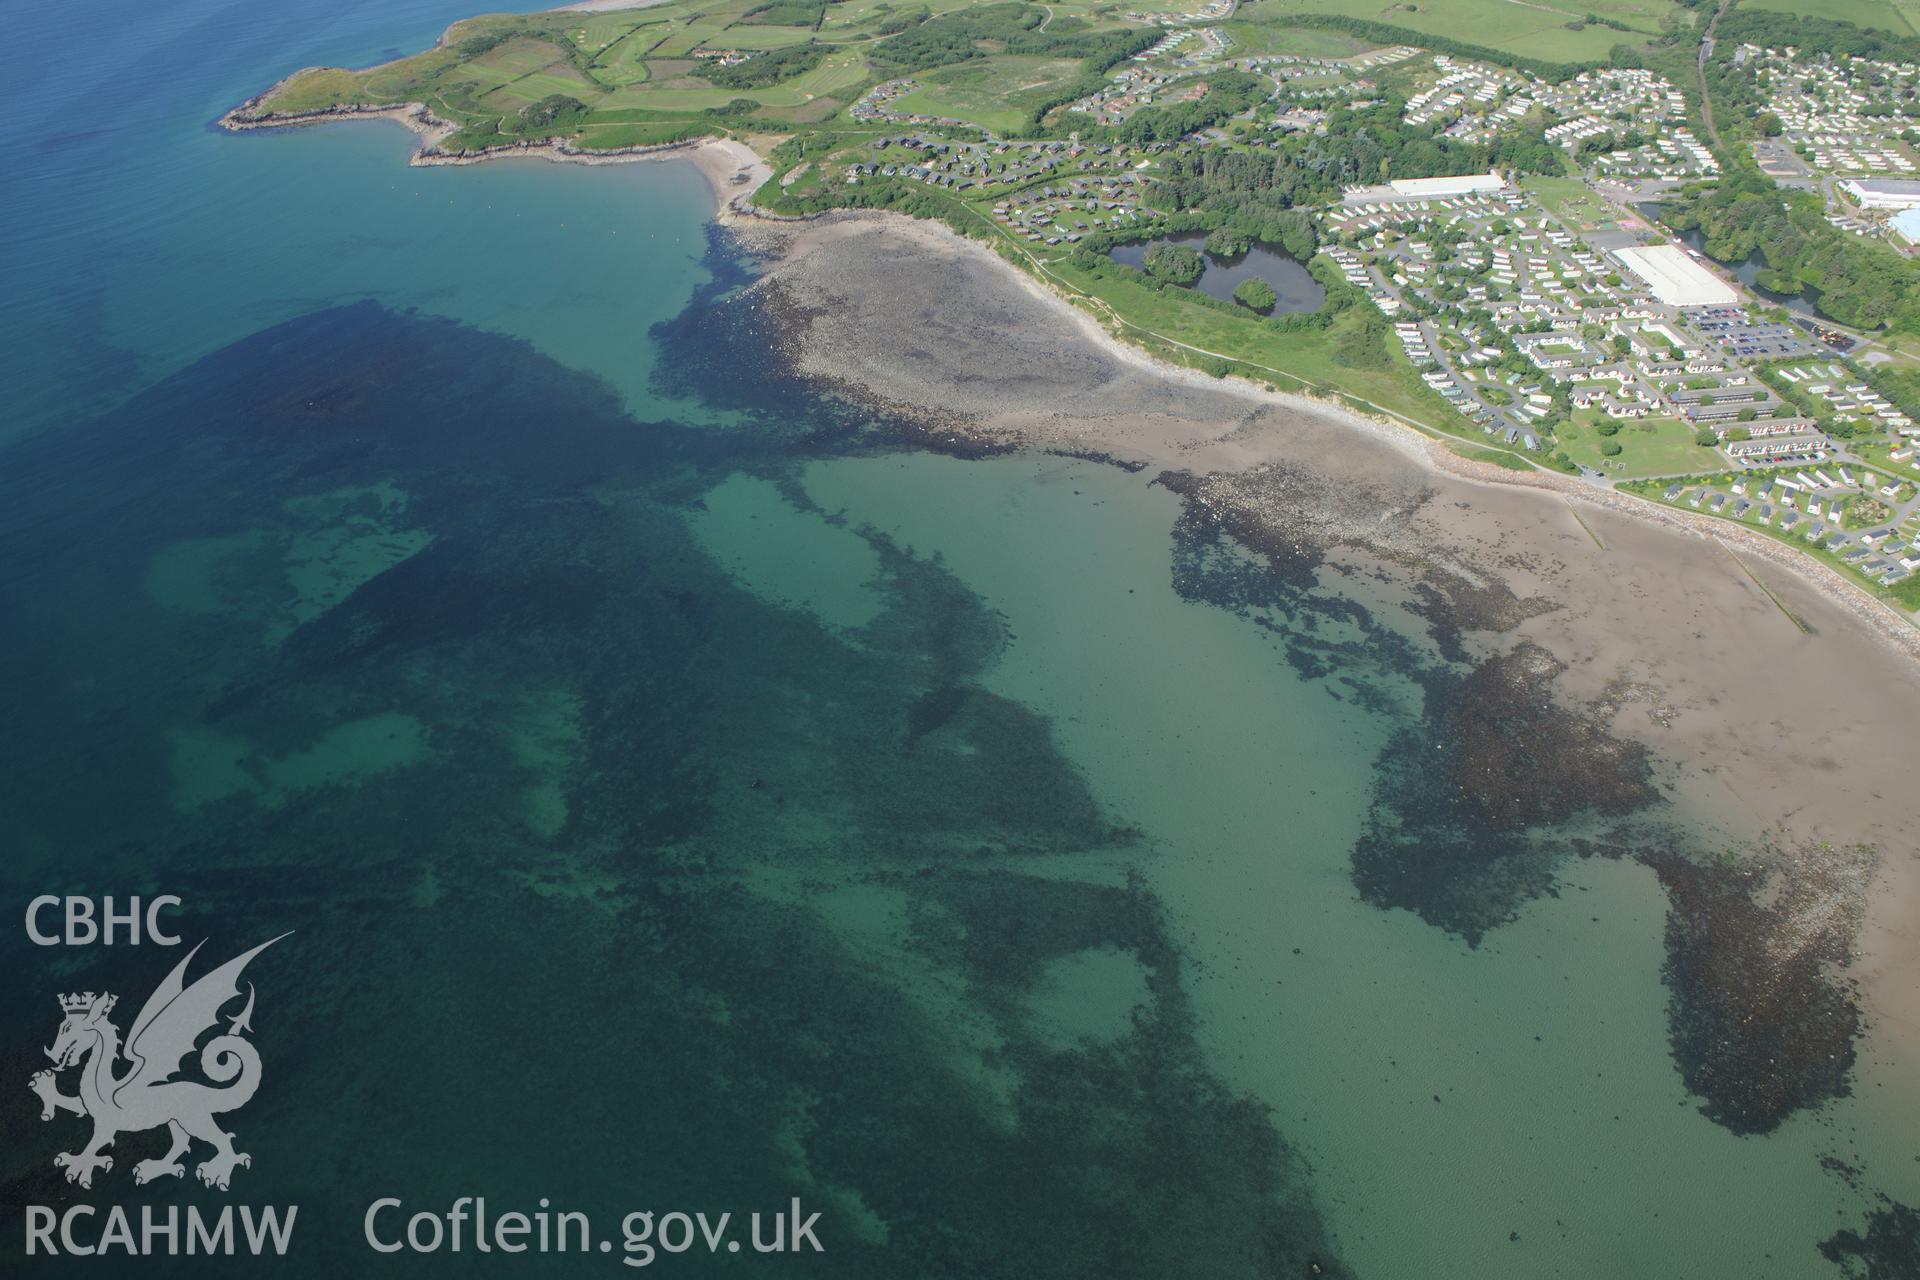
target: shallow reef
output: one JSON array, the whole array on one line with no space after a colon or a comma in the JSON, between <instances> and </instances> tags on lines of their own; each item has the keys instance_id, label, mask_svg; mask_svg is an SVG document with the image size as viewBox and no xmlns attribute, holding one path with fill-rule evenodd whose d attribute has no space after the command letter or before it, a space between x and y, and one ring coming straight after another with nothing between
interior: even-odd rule
<instances>
[{"instance_id":1,"label":"shallow reef","mask_svg":"<svg viewBox=\"0 0 1920 1280\"><path fill-rule=\"evenodd\" d=\"M1820 1245L1822 1255L1839 1266L1849 1280L1905 1280L1920 1273L1920 1212L1905 1205L1883 1200L1882 1206L1869 1214L1864 1232L1849 1228L1841 1230Z\"/></svg>"},{"instance_id":2,"label":"shallow reef","mask_svg":"<svg viewBox=\"0 0 1920 1280\"><path fill-rule=\"evenodd\" d=\"M364 304L303 317L212 355L99 421L15 450L0 467L10 560L0 605L33 625L6 629L11 733L35 744L5 776L5 799L36 889L164 886L192 904L181 931L217 951L296 931L258 962L257 1041L275 1084L239 1117L250 1196L300 1203L317 1227L287 1273L337 1272L364 1262L354 1216L381 1193L436 1206L477 1191L520 1208L543 1196L611 1223L633 1209L820 1210L827 1254L792 1266L834 1275L1341 1276L1304 1167L1261 1106L1223 1085L1197 1050L1177 949L1153 894L1111 870L1139 834L1096 803L1044 718L978 683L1005 641L1002 622L938 564L871 535L885 607L852 634L754 596L702 553L686 522L698 495L735 470L788 479L796 462L898 443L862 412L758 384L734 348L736 398L699 423L632 420L605 386L496 335ZM1124 955L1147 976L1141 1004L1105 1037L1060 1044L1035 1028L1031 993L1044 966L1089 951ZM0 1219L78 1195L51 1164L53 1126L12 1125L0 1164ZM13 984L0 994L6 1044L45 1043L57 1007ZM133 1000L155 981L150 957L122 949L87 974ZM122 1138L121 1167L153 1152L153 1134ZM18 936L0 943L0 963L27 964Z\"/></svg>"},{"instance_id":3,"label":"shallow reef","mask_svg":"<svg viewBox=\"0 0 1920 1280\"><path fill-rule=\"evenodd\" d=\"M1175 532L1177 589L1276 630L1290 663L1336 696L1360 699L1398 725L1378 759L1368 819L1351 855L1353 882L1362 899L1384 909L1405 909L1473 946L1557 887L1559 870L1571 857L1621 857L1652 869L1668 897L1665 975L1673 1062L1706 1115L1736 1133L1761 1133L1848 1090L1860 1020L1857 992L1841 972L1860 924L1875 854L1871 849L1775 843L1755 849L1712 849L1664 816L1657 759L1609 727L1622 691L1591 705L1575 704L1557 691L1563 665L1538 643L1503 638L1525 619L1556 607L1553 601L1516 595L1494 575L1414 552L1405 525L1426 498L1416 491L1341 486L1294 464L1235 475L1163 474L1159 480L1186 500ZM1326 590L1357 553L1394 587L1371 604ZM1423 620L1432 648L1411 644L1374 614L1398 607ZM1407 709L1380 690L1387 675L1402 676L1420 689L1419 705Z\"/></svg>"}]
</instances>

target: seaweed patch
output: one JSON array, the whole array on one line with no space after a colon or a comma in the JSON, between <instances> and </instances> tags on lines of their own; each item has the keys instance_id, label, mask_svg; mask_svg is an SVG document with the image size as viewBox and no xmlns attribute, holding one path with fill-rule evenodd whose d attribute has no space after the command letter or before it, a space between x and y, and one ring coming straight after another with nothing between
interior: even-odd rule
<instances>
[{"instance_id":1,"label":"seaweed patch","mask_svg":"<svg viewBox=\"0 0 1920 1280\"><path fill-rule=\"evenodd\" d=\"M1772 844L1715 859L1642 851L1637 859L1654 870L1668 896L1666 976L1673 1056L1690 1091L1705 1099L1701 1111L1735 1133L1766 1133L1795 1111L1847 1094L1861 1017L1854 983L1842 975L1863 917L1877 855L1864 846Z\"/></svg>"},{"instance_id":2,"label":"seaweed patch","mask_svg":"<svg viewBox=\"0 0 1920 1280\"><path fill-rule=\"evenodd\" d=\"M1774 843L1759 849L1713 853L1654 818L1662 806L1653 758L1644 747L1611 731L1612 719L1627 702L1646 702L1655 724L1672 714L1657 690L1618 681L1595 703L1575 705L1557 691L1564 666L1545 648L1522 639L1475 661L1464 640L1508 632L1554 603L1516 595L1495 577L1411 551L1401 527L1424 499L1419 493L1335 491L1298 466L1227 476L1166 472L1159 481L1186 499L1174 536L1176 586L1189 598L1207 601L1275 630L1291 663L1308 679L1344 675L1343 690L1373 690L1377 709L1393 715L1395 705L1359 674L1395 672L1417 682L1425 702L1392 736L1377 761L1369 817L1351 853L1352 879L1363 900L1383 909L1403 909L1475 946L1537 898L1553 894L1568 857L1627 858L1653 870L1668 897L1665 968L1672 1060L1707 1117L1737 1133L1768 1132L1788 1116L1847 1093L1861 1021L1856 991L1844 975L1875 859L1872 849ZM1409 608L1428 622L1433 651L1416 650L1350 598L1334 602L1316 588L1341 547L1362 548L1406 588Z\"/></svg>"},{"instance_id":3,"label":"seaweed patch","mask_svg":"<svg viewBox=\"0 0 1920 1280\"><path fill-rule=\"evenodd\" d=\"M715 425L633 421L599 380L571 373L520 342L367 304L309 315L207 357L109 416L9 453L0 484L23 569L0 587L0 606L46 624L0 632L20 681L12 725L40 745L0 782L11 819L36 848L97 848L90 874L160 879L214 919L271 919L300 933L307 984L260 1025L287 1100L324 1094L360 1105L272 1113L256 1186L343 1221L397 1172L422 1199L472 1192L529 1200L565 1184L581 1209L616 1221L636 1200L820 1206L834 1275L1340 1275L1304 1168L1263 1108L1226 1086L1204 1060L1180 986L1180 957L1156 899L1112 870L1141 836L1098 803L1045 717L979 683L1006 641L1004 621L942 566L863 530L879 556L881 612L851 635L757 597L699 548L686 509L721 477L892 442L843 407L791 402L740 367ZM1042 966L1090 947L1121 949L1151 975L1141 1013L1098 1042L1059 1044L1036 1034L1026 1005ZM474 1117L535 1079L564 1079L578 1100L538 1126L505 1126L477 1141ZM0 1152L0 1219L59 1194L25 1143ZM287 1261L288 1274L343 1274L358 1265L346 1239ZM0 992L0 1022L23 1044L45 1019L17 985ZM24 964L18 934L0 941L0 961Z\"/></svg>"},{"instance_id":4,"label":"seaweed patch","mask_svg":"<svg viewBox=\"0 0 1920 1280\"><path fill-rule=\"evenodd\" d=\"M1848 1280L1909 1280L1920 1273L1920 1211L1882 1197L1882 1206L1868 1215L1864 1232L1850 1228L1840 1230L1819 1245L1819 1252L1829 1261L1838 1265Z\"/></svg>"}]
</instances>

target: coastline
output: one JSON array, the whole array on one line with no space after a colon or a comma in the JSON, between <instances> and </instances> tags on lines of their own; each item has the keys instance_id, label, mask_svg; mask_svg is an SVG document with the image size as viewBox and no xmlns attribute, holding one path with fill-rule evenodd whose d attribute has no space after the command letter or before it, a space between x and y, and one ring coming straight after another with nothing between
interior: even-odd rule
<instances>
[{"instance_id":1,"label":"coastline","mask_svg":"<svg viewBox=\"0 0 1920 1280\"><path fill-rule=\"evenodd\" d=\"M797 221L762 214L745 201L769 174L753 150L733 139L704 139L610 155L572 153L552 145L411 162L471 163L520 155L584 164L680 157L696 162L716 196L715 216L772 265L750 292L802 288L793 312L830 336L787 356L797 373L863 396L907 418L935 424L935 448L958 442L1095 456L1127 466L1249 481L1266 469L1303 466L1389 494L1474 490L1475 501L1387 503L1373 530L1339 530L1325 543L1424 561L1523 598L1553 598L1565 607L1496 630L1492 642L1535 641L1567 665L1556 694L1571 705L1601 705L1622 685L1645 683L1678 711L1658 721L1616 705L1614 728L1674 761L1730 846L1764 838L1874 842L1886 855L1845 973L1858 983L1876 1035L1896 1044L1898 1062L1920 1065L1920 997L1903 978L1920 964L1920 937L1908 923L1920 907L1920 871L1905 861L1901 725L1920 717L1920 633L1827 567L1751 532L1546 473L1519 473L1471 462L1407 425L1338 403L1184 369L1120 339L1039 280L942 225L890 213L835 213ZM1824 726L1793 761L1863 760L1789 810L1778 798L1782 723ZM221 121L234 130L389 117L428 137L446 125L419 103L261 119L245 115L247 103ZM1271 496L1248 487L1239 497L1256 520ZM1787 571L1769 585L1740 557ZM1810 663L1814 679L1781 682L1779 673Z\"/></svg>"},{"instance_id":2,"label":"coastline","mask_svg":"<svg viewBox=\"0 0 1920 1280\"><path fill-rule=\"evenodd\" d=\"M1118 361L1185 386L1227 390L1250 401L1321 416L1388 444L1433 470L1464 480L1506 488L1535 488L1734 548L1800 576L1910 659L1920 660L1920 624L1827 564L1750 529L1538 468L1523 472L1474 461L1451 450L1444 441L1385 411L1372 414L1343 400L1269 388L1237 373L1217 378L1174 363L1122 338L1046 282L943 224L890 212L852 211L787 218L753 208L749 196L772 176L771 167L747 145L725 135L597 151L582 150L560 140L506 145L474 151L446 152L439 148L458 128L418 101L289 113L261 113L258 106L301 72L296 72L220 115L218 125L235 132L369 119L394 119L422 139L407 161L412 166L465 165L515 157L594 165L677 157L692 159L716 194L715 219L723 224L867 224L890 227L896 235L939 237L998 271L1011 274L1020 286ZM579 0L561 8L588 11L647 7L663 0ZM1115 455L1145 462L1168 462L1167 457L1135 456L1122 449ZM445 44L450 27L435 44Z\"/></svg>"},{"instance_id":3,"label":"coastline","mask_svg":"<svg viewBox=\"0 0 1920 1280\"><path fill-rule=\"evenodd\" d=\"M1820 565L1920 620L1920 602L1779 517L1750 474L1743 518L1642 472L1742 466L1664 419L1598 435L1607 406L1526 408L1560 351L1544 319L1606 310L1634 342L1605 367L1679 407L1747 364L1678 377L1643 287L1604 247L1660 232L1604 219L1632 193L1579 176L1705 166L1605 137L1538 140L1574 109L1655 140L1685 126L1686 14L1671 40L1494 5L1450 47L1592 51L1591 75L1361 37L1448 30L1439 13L1144 12L835 6L773 11L671 0L543 0L573 13L304 4L251 14L190 2L121 13L34 91L20 161L10 562L15 879L93 894L175 891L212 961L297 929L255 961L264 1090L238 1117L237 1203L305 1207L282 1280L339 1280L376 1186L405 1200L379 1233L404 1245L417 1208L471 1256L505 1208L575 1210L585 1252L690 1270L758 1270L751 1210L789 1218L785 1270L1096 1280L1920 1279L1920 828L1906 784L1920 665L1818 579ZM21 1117L6 1165L15 1205L168 1199L134 1180L162 1134L124 1135L88 1191L61 1178L86 1116ZM175 962L156 950L48 950L22 935L16 1044L46 1044L49 989L145 992ZM1189 292L1109 265L1095 227L1198 247L1221 218L1267 234ZM1514 199L1338 202L1337 180L1472 170L1485 157ZM1308 248L1302 217L1362 258L1380 317L1326 252L1303 254L1326 308L1277 251ZM1462 69L1504 83L1489 108L1467 80L1459 130L1406 102ZM543 1076L572 1096L534 1127L472 1123ZM1920 498L1882 522L1857 466L1833 528L1920 527ZM1456 394L1491 385L1489 435L1418 375L1463 367ZM257 105L311 117L208 126L280 74L320 61ZM1153 147L1217 90L1252 109ZM734 1211L735 1257L665 1218ZM975 112L993 128L917 129L901 104ZM1279 285L1270 313L1232 296L1247 275ZM135 91L132 126L77 107ZM1473 273L1500 246L1514 283ZM1753 57L1708 86L1741 94ZM1544 449L1502 440L1532 417Z\"/></svg>"},{"instance_id":4,"label":"coastline","mask_svg":"<svg viewBox=\"0 0 1920 1280\"><path fill-rule=\"evenodd\" d=\"M424 102L409 102L360 107L340 107L301 113L258 113L258 104L283 84L284 80L222 114L217 123L222 128L235 133L367 120L385 120L399 123L422 139L407 161L413 167L459 166L519 158L588 165L618 164L678 158L692 161L707 180L716 197L716 217L723 220L744 213L746 198L771 176L771 170L752 149L731 137L713 136L668 143L593 151L570 147L561 141L495 147L476 152L449 153L438 150L439 144L456 131L456 125L434 114Z\"/></svg>"},{"instance_id":5,"label":"coastline","mask_svg":"<svg viewBox=\"0 0 1920 1280\"><path fill-rule=\"evenodd\" d=\"M832 214L802 225L741 221L735 232L770 266L747 294L781 337L782 356L795 374L925 426L924 443L964 455L1022 449L1100 458L1175 488L1195 516L1220 523L1268 555L1296 556L1400 594L1415 617L1458 628L1454 642L1468 662L1531 644L1558 663L1552 697L1662 759L1672 812L1719 850L1873 844L1882 857L1843 968L1870 1020L1861 1044L1882 1046L1902 1074L1920 1073L1920 994L1907 976L1920 968L1920 869L1911 852L1903 727L1920 720L1920 639L1888 610L1789 548L1573 481L1475 465L1411 429L1334 404L1177 368L1121 341L1033 278L943 226L890 214Z\"/></svg>"},{"instance_id":6,"label":"coastline","mask_svg":"<svg viewBox=\"0 0 1920 1280\"><path fill-rule=\"evenodd\" d=\"M904 235L932 235L1014 282L1118 361L1187 387L1220 391L1330 420L1365 435L1430 468L1471 483L1500 487L1545 490L1644 522L1730 546L1794 573L1909 657L1920 661L1920 629L1891 607L1827 565L1753 531L1715 519L1658 505L1634 495L1540 469L1522 472L1473 461L1454 452L1445 443L1392 418L1368 414L1345 403L1289 391L1270 390L1234 373L1220 379L1166 360L1116 335L1052 288L983 246L943 225L896 213L862 211L831 215L835 221L870 222ZM1124 447L1115 447L1116 456L1154 464L1207 465L1207 460L1164 453L1139 455ZM1219 465L1249 465L1258 461L1257 455L1218 458Z\"/></svg>"}]
</instances>

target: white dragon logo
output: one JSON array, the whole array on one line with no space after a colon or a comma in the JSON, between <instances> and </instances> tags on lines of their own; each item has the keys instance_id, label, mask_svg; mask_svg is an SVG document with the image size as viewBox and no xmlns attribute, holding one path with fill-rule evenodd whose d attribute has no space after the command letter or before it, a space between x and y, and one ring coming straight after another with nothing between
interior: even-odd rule
<instances>
[{"instance_id":1,"label":"white dragon logo","mask_svg":"<svg viewBox=\"0 0 1920 1280\"><path fill-rule=\"evenodd\" d=\"M197 1165L195 1175L208 1186L227 1190L235 1166L250 1166L251 1157L234 1149L231 1135L215 1124L214 1115L237 1110L253 1097L260 1079L260 1056L242 1034L249 1031L255 996L250 983L243 1011L229 1019L229 1031L209 1039L199 1054L200 1070L221 1088L191 1080L172 1080L203 1034L217 1025L222 1007L239 996L238 978L247 963L280 938L274 938L231 960L186 987L183 975L200 948L197 944L151 995L132 1024L123 1050L118 1030L108 1017L118 998L90 992L59 997L64 1017L54 1044L45 1051L56 1066L33 1076L28 1085L43 1100L42 1120L50 1120L59 1110L88 1116L95 1122L92 1137L79 1151L55 1156L68 1181L90 1188L94 1170L111 1171L113 1160L102 1153L120 1133L168 1126L171 1148L160 1158L140 1161L133 1169L136 1184L185 1173L181 1160L195 1138L214 1147L214 1154ZM71 1096L58 1092L55 1073L80 1064L79 1092ZM116 1077L116 1060L123 1055L132 1067Z\"/></svg>"}]
</instances>

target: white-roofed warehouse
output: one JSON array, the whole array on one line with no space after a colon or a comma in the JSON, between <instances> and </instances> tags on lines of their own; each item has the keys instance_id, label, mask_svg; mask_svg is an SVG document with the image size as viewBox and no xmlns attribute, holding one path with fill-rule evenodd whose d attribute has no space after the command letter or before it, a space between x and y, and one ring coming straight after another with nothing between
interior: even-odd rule
<instances>
[{"instance_id":1,"label":"white-roofed warehouse","mask_svg":"<svg viewBox=\"0 0 1920 1280\"><path fill-rule=\"evenodd\" d=\"M1614 256L1632 273L1646 283L1658 300L1668 305L1683 307L1735 305L1740 299L1738 292L1730 285L1698 263L1677 245L1627 247L1614 251Z\"/></svg>"},{"instance_id":2,"label":"white-roofed warehouse","mask_svg":"<svg viewBox=\"0 0 1920 1280\"><path fill-rule=\"evenodd\" d=\"M1495 193L1505 189L1506 184L1498 174L1489 173L1480 175L1392 180L1389 184L1395 193L1403 197L1422 198L1440 198L1478 193Z\"/></svg>"},{"instance_id":3,"label":"white-roofed warehouse","mask_svg":"<svg viewBox=\"0 0 1920 1280\"><path fill-rule=\"evenodd\" d=\"M1920 181L1893 179L1867 179L1844 179L1837 185L1865 209L1905 209L1920 207Z\"/></svg>"}]
</instances>

